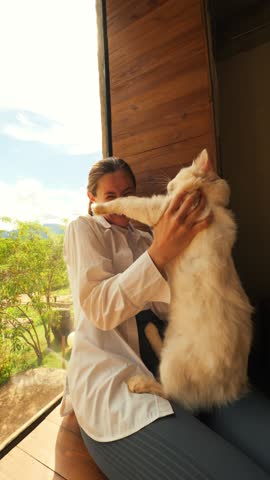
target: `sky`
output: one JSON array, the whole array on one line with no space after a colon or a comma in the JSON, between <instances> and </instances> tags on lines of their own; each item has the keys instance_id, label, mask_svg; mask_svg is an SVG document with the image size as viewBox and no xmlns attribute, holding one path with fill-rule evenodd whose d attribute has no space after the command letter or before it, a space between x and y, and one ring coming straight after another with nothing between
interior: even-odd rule
<instances>
[{"instance_id":1,"label":"sky","mask_svg":"<svg viewBox=\"0 0 270 480\"><path fill-rule=\"evenodd\" d=\"M0 217L7 216L21 220L37 220L43 223L60 223L65 219L70 219L87 212L87 198L86 194L87 176L92 164L101 158L101 130L97 51L97 36L95 0L0 0L0 54L1 64L0 87Z\"/></svg>"}]
</instances>

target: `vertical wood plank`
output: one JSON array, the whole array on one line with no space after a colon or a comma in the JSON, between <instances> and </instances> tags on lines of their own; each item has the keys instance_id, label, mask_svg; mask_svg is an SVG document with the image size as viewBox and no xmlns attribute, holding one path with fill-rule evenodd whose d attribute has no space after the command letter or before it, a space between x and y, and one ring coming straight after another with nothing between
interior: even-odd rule
<instances>
[{"instance_id":1,"label":"vertical wood plank","mask_svg":"<svg viewBox=\"0 0 270 480\"><path fill-rule=\"evenodd\" d=\"M203 13L203 0L168 0L164 1L128 0L124 2L117 0L107 0L107 27L109 51L113 149L113 154L125 158L139 175L142 170L146 173L156 171L160 168L169 169L170 173L179 171L179 165L189 163L203 148L207 148L215 166L216 153L211 84L206 29Z\"/></svg>"}]
</instances>

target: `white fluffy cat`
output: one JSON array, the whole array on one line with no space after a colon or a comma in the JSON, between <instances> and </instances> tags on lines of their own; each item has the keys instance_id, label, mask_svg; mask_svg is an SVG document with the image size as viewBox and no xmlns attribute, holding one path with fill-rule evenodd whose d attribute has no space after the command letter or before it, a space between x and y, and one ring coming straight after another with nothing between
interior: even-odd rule
<instances>
[{"instance_id":1,"label":"white fluffy cat","mask_svg":"<svg viewBox=\"0 0 270 480\"><path fill-rule=\"evenodd\" d=\"M247 367L252 335L251 316L252 308L242 287L231 257L231 252L236 236L236 225L232 214L226 207L229 201L230 190L226 181L218 177L212 169L208 157L207 151L203 150L190 167L183 168L167 186L168 195L157 195L150 198L129 197L121 198L105 203L92 204L94 214L105 214L109 213L122 214L153 227L161 217L173 196L181 191L191 192L200 188L204 193L207 203L201 218L205 218L212 210L214 219L210 226L197 234L185 251L166 265L166 272L171 291L171 300L167 327L163 344L153 324L148 325L146 333L155 350L160 356L159 382L149 376L132 376L128 383L131 391L139 393L145 392L154 393L176 401L191 410L225 404L236 399L248 390Z\"/></svg>"}]
</instances>

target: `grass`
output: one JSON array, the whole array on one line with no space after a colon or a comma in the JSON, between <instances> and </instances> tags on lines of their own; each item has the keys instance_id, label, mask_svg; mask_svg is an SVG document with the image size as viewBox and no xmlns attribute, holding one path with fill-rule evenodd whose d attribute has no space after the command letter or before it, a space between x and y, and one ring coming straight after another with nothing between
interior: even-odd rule
<instances>
[{"instance_id":1,"label":"grass","mask_svg":"<svg viewBox=\"0 0 270 480\"><path fill-rule=\"evenodd\" d=\"M54 291L53 290L52 295L57 295L55 296L62 295L60 296L65 295L69 295L71 294L70 289L68 286Z\"/></svg>"},{"instance_id":2,"label":"grass","mask_svg":"<svg viewBox=\"0 0 270 480\"><path fill-rule=\"evenodd\" d=\"M43 325L38 325L36 328L40 343L43 356L42 364L40 366L51 368L63 368L62 363L62 354L61 345L57 344L52 334L51 335L52 340L50 350L48 349L47 344L44 333ZM30 347L20 352L13 354L12 368L11 369L10 375L14 375L21 372L28 370L30 368L35 368L39 367L36 355L33 349ZM68 346L65 351L64 359L68 362L71 354L71 350ZM2 382L3 383L0 376L0 386ZM6 342L12 342L7 339Z\"/></svg>"},{"instance_id":3,"label":"grass","mask_svg":"<svg viewBox=\"0 0 270 480\"><path fill-rule=\"evenodd\" d=\"M12 349L12 341L9 339L5 339L5 347L6 353L3 357L2 365L0 360L0 385L9 379L7 377L30 369L29 368L38 368L38 361L34 350L22 340L21 342L21 349L17 349L14 353ZM70 357L71 349L67 346L65 350L64 360L67 362L63 363L61 346L56 342L52 333L51 334L51 347L47 348L47 342L44 333L44 329L42 324L35 326L40 343L41 349L43 356L42 362L40 366L51 368L65 368ZM60 296L70 296L70 289L68 285L53 292L53 295ZM29 308L27 312L32 318L38 321L38 317L36 311L33 309ZM73 305L70 306L71 316L73 315Z\"/></svg>"}]
</instances>

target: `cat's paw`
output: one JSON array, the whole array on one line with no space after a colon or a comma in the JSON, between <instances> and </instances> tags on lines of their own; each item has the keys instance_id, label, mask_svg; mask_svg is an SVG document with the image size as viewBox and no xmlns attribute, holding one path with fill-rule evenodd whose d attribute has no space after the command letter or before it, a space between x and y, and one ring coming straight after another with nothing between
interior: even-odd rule
<instances>
[{"instance_id":1,"label":"cat's paw","mask_svg":"<svg viewBox=\"0 0 270 480\"><path fill-rule=\"evenodd\" d=\"M160 338L159 332L156 326L156 325L151 322L150 322L145 326L144 331L147 338L150 342L151 344L151 339L154 338L156 338L157 334Z\"/></svg>"},{"instance_id":2,"label":"cat's paw","mask_svg":"<svg viewBox=\"0 0 270 480\"><path fill-rule=\"evenodd\" d=\"M136 393L144 393L145 391L145 377L142 375L136 375L132 377L131 377L127 382L128 387L131 392Z\"/></svg>"},{"instance_id":3,"label":"cat's paw","mask_svg":"<svg viewBox=\"0 0 270 480\"><path fill-rule=\"evenodd\" d=\"M105 204L101 203L92 203L91 205L91 209L94 214L97 215L101 215L107 212Z\"/></svg>"}]
</instances>

